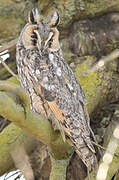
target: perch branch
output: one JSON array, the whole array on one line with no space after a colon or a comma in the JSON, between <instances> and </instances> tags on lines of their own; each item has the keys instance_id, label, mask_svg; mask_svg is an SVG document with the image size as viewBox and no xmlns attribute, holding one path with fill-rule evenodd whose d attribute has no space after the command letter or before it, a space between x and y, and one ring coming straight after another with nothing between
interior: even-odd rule
<instances>
[{"instance_id":1,"label":"perch branch","mask_svg":"<svg viewBox=\"0 0 119 180\"><path fill-rule=\"evenodd\" d=\"M56 172L59 174L61 173L62 174L66 173L66 169L64 172L64 165L66 166L65 168L65 170L68 164L64 162L67 162L67 156L68 158L72 151L72 148L66 143L64 143L62 138L59 132L54 132L54 130L52 128L50 123L43 117L31 111L30 108L26 108L26 110L24 113L24 108L14 102L12 98L7 95L6 92L2 92L3 90L9 92L9 91L15 94L21 98L24 101L25 107L29 107L29 99L25 92L24 91L19 85L13 85L13 83L9 83L4 81L0 81L0 91L1 89L0 96L0 114L13 122L20 127L26 132L32 135L36 138L41 141L49 147L52 153L54 158L54 163L56 160L57 167L59 166L59 167ZM53 177L57 177L55 175L54 167L51 172L53 172L51 174L52 180L53 180ZM65 163L63 165L62 162L63 162ZM57 164L57 161L58 162L60 163ZM66 175L67 174L63 175L66 176ZM17 117L16 115L17 113Z\"/></svg>"},{"instance_id":2,"label":"perch branch","mask_svg":"<svg viewBox=\"0 0 119 180\"><path fill-rule=\"evenodd\" d=\"M1 92L0 95L0 114L16 124L28 133L32 134L33 136L41 141L45 144L49 146L50 146L51 149L53 153L56 158L61 159L67 155L70 150L71 153L71 149L70 146L66 143L64 143L61 136L59 132L54 132L54 131L51 126L51 125L48 120L41 116L37 114L30 111L30 108L26 109L26 111L24 114L24 108L19 105L16 104L11 98L7 96L5 92ZM24 89L23 91L21 87L21 92L17 86L13 86L13 83L9 83L9 84L2 81L1 83L0 81L0 89L17 93L18 96L19 94L19 97L23 98L25 105L29 106L29 100L27 101L24 100L24 97L28 98L28 96L24 96L23 93ZM25 103L28 102L28 105ZM17 117L16 115L17 113Z\"/></svg>"},{"instance_id":3,"label":"perch branch","mask_svg":"<svg viewBox=\"0 0 119 180\"><path fill-rule=\"evenodd\" d=\"M30 109L30 101L29 97L23 88L20 87L20 85L10 82L4 81L0 81L0 91L6 91L11 92L20 98L22 102L25 106L26 108Z\"/></svg>"},{"instance_id":4,"label":"perch branch","mask_svg":"<svg viewBox=\"0 0 119 180\"><path fill-rule=\"evenodd\" d=\"M52 157L54 156L50 156L52 167L50 175L50 180L66 180L66 173L67 167L69 163L71 157L69 156L70 157L64 160L57 160Z\"/></svg>"}]
</instances>

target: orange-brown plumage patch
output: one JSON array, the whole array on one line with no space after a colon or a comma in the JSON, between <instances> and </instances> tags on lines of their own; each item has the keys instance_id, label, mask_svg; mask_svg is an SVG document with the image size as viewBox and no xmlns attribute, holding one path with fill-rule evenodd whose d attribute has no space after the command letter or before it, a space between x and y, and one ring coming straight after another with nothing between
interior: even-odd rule
<instances>
[{"instance_id":1,"label":"orange-brown plumage patch","mask_svg":"<svg viewBox=\"0 0 119 180\"><path fill-rule=\"evenodd\" d=\"M56 124L58 124L58 129L60 130L62 137L65 143L66 140L65 133L66 131L68 135L69 133L70 135L70 131L69 128L64 126L64 124L65 124L67 120L66 119L65 114L58 106L55 101L51 101L53 102L48 102L49 107L54 115L57 119L58 120Z\"/></svg>"},{"instance_id":2,"label":"orange-brown plumage patch","mask_svg":"<svg viewBox=\"0 0 119 180\"><path fill-rule=\"evenodd\" d=\"M39 99L37 95L36 97L35 93L32 98L33 102L33 106L35 107L36 111L45 116L46 116L46 113L44 109L43 104L41 104L39 103Z\"/></svg>"},{"instance_id":3,"label":"orange-brown plumage patch","mask_svg":"<svg viewBox=\"0 0 119 180\"><path fill-rule=\"evenodd\" d=\"M51 114L51 110L49 106L47 101L45 99L43 94L41 85L38 85L38 91L40 95L41 99L42 97L43 107L45 111L44 110L45 114L43 112L43 116L44 114L48 119L50 114ZM40 106L39 109L40 111ZM41 114L42 114L42 113L41 112Z\"/></svg>"},{"instance_id":4,"label":"orange-brown plumage patch","mask_svg":"<svg viewBox=\"0 0 119 180\"><path fill-rule=\"evenodd\" d=\"M34 31L36 28L35 24L34 26L31 26L27 27L25 32L24 33L24 40L25 46L31 48L29 47L33 47L33 41L31 40L31 36L34 32Z\"/></svg>"},{"instance_id":5,"label":"orange-brown plumage patch","mask_svg":"<svg viewBox=\"0 0 119 180\"><path fill-rule=\"evenodd\" d=\"M54 26L56 22L55 21L51 21L50 24L51 28L52 27Z\"/></svg>"},{"instance_id":6,"label":"orange-brown plumage patch","mask_svg":"<svg viewBox=\"0 0 119 180\"><path fill-rule=\"evenodd\" d=\"M64 114L62 111L62 109L61 111L55 101L51 101L53 102L48 102L48 104L50 108L54 114L57 119L63 123L66 118L65 118L63 114Z\"/></svg>"}]
</instances>

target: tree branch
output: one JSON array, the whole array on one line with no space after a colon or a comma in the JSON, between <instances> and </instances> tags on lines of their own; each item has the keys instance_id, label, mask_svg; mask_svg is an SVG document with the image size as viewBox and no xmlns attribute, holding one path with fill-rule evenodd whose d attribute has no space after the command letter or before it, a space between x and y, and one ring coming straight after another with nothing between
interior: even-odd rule
<instances>
[{"instance_id":1,"label":"tree branch","mask_svg":"<svg viewBox=\"0 0 119 180\"><path fill-rule=\"evenodd\" d=\"M36 146L36 140L22 131L23 130L19 128L14 124L12 123L6 127L0 134L0 175L2 175L12 169L13 169L14 166L13 161L11 157L11 153L15 148L17 144L23 145L24 146L27 153L31 153Z\"/></svg>"},{"instance_id":2,"label":"tree branch","mask_svg":"<svg viewBox=\"0 0 119 180\"><path fill-rule=\"evenodd\" d=\"M66 173L67 167L69 163L71 157L69 156L70 157L64 160L63 159L61 160L57 160L55 159L51 156L50 155L52 167L50 175L50 180L66 180Z\"/></svg>"},{"instance_id":3,"label":"tree branch","mask_svg":"<svg viewBox=\"0 0 119 180\"><path fill-rule=\"evenodd\" d=\"M44 117L32 112L29 108L26 108L26 110L24 113L24 108L17 104L4 92L0 92L0 114L16 124L20 127L26 132L32 135L50 147L56 159L61 159L69 154L67 153L72 151L71 150L70 146L66 143L64 143L62 138L59 132L54 132L53 127L52 129L51 125L48 120L47 121ZM9 83L7 87L7 83L2 83L4 82L0 83L0 89L1 87L2 91L4 86L4 90L10 91L17 93L20 97L24 98L23 93L24 90L21 87L21 92L20 90L17 86L13 86L13 83ZM28 105L26 103L25 105L29 106L29 102ZM28 99L28 96L24 96L27 97ZM17 117L16 115L17 113Z\"/></svg>"},{"instance_id":4,"label":"tree branch","mask_svg":"<svg viewBox=\"0 0 119 180\"><path fill-rule=\"evenodd\" d=\"M22 87L18 84L16 84L12 82L7 83L9 82L7 81L0 81L0 91L11 92L20 98L22 103L26 106L24 107L29 109L28 110L30 109L30 100L28 95L23 88L20 88Z\"/></svg>"},{"instance_id":5,"label":"tree branch","mask_svg":"<svg viewBox=\"0 0 119 180\"><path fill-rule=\"evenodd\" d=\"M0 92L0 114L13 122L20 127L26 132L32 135L41 141L49 147L53 155L56 160L56 164L58 160L56 159L65 159L62 161L65 162L65 160L69 155L72 151L71 147L66 143L64 143L62 138L59 132L54 132L54 130L52 128L50 123L43 117L39 115L32 112L29 107L29 99L25 92L19 85L15 85L12 83L1 81L0 84L0 90L9 91L15 94L20 97L20 98L23 102L26 108L24 113L24 108L14 102L11 97L10 97L5 93L7 92ZM61 167L60 167L60 171L63 170L63 174L64 173L64 169L63 166L61 170ZM53 171L54 173L54 169L53 167ZM60 160L58 161L61 162L61 161ZM60 166L63 164L61 163L61 165ZM17 117L16 115L17 113Z\"/></svg>"},{"instance_id":6,"label":"tree branch","mask_svg":"<svg viewBox=\"0 0 119 180\"><path fill-rule=\"evenodd\" d=\"M119 56L119 49L117 49L115 50L108 55L102 58L98 61L99 62L95 64L89 71L90 72L95 72L106 65L108 63L111 61L112 61L118 58Z\"/></svg>"},{"instance_id":7,"label":"tree branch","mask_svg":"<svg viewBox=\"0 0 119 180\"><path fill-rule=\"evenodd\" d=\"M2 63L2 64L8 72L18 80L18 77L9 67L2 59L0 56L0 63Z\"/></svg>"},{"instance_id":8,"label":"tree branch","mask_svg":"<svg viewBox=\"0 0 119 180\"><path fill-rule=\"evenodd\" d=\"M18 40L18 39L19 38L15 39L9 42L2 47L0 47L0 52L2 52L9 49L14 46L15 46Z\"/></svg>"}]
</instances>

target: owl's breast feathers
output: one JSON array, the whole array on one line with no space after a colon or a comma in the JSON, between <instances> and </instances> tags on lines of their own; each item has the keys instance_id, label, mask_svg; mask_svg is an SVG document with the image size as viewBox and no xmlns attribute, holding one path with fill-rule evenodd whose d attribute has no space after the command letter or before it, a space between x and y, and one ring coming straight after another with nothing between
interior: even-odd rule
<instances>
[{"instance_id":1,"label":"owl's breast feathers","mask_svg":"<svg viewBox=\"0 0 119 180\"><path fill-rule=\"evenodd\" d=\"M93 162L96 162L95 154L94 156L95 151L92 144L90 137L90 128L88 115L86 109L85 97L81 88L81 87L72 71L65 61L64 60L60 51L60 50L57 52L53 52L46 50L42 55L41 59L39 61L39 65L36 66L36 70L35 72L37 77L39 81L38 81L42 89L42 94L49 107L53 114L56 118L55 120L57 125L60 130L64 140L65 140L65 135L69 140L67 141L70 141L71 145L75 147L76 151L80 156L89 169L90 170L95 163Z\"/></svg>"}]
</instances>

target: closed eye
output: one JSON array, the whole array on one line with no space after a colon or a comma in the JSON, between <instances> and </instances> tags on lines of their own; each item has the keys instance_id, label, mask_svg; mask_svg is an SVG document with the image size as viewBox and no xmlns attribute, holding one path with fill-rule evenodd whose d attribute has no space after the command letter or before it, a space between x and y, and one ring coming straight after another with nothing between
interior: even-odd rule
<instances>
[{"instance_id":1,"label":"closed eye","mask_svg":"<svg viewBox=\"0 0 119 180\"><path fill-rule=\"evenodd\" d=\"M37 39L37 37L36 33L32 34L31 33L31 38L36 39Z\"/></svg>"}]
</instances>

